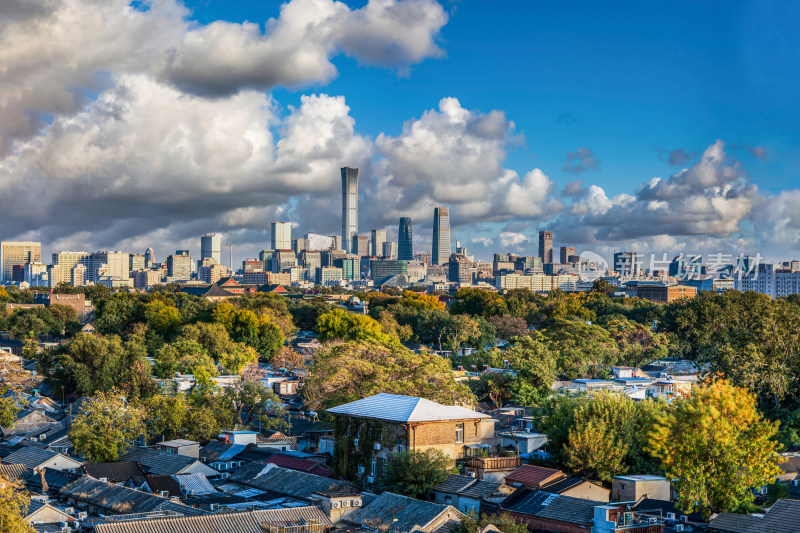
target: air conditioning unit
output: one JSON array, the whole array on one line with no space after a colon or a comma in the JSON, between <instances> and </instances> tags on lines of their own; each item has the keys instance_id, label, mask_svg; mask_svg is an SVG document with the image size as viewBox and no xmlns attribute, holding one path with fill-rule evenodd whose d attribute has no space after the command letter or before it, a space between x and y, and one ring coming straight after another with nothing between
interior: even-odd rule
<instances>
[{"instance_id":1,"label":"air conditioning unit","mask_svg":"<svg viewBox=\"0 0 800 533\"><path fill-rule=\"evenodd\" d=\"M72 529L69 527L65 527L61 528L61 533L72 533Z\"/></svg>"},{"instance_id":2,"label":"air conditioning unit","mask_svg":"<svg viewBox=\"0 0 800 533\"><path fill-rule=\"evenodd\" d=\"M381 449L381 443L376 442L374 445L374 450L376 450L376 451Z\"/></svg>"},{"instance_id":3,"label":"air conditioning unit","mask_svg":"<svg viewBox=\"0 0 800 533\"><path fill-rule=\"evenodd\" d=\"M209 507L210 509L210 511L218 511L219 509L219 504L217 503L211 503Z\"/></svg>"},{"instance_id":4,"label":"air conditioning unit","mask_svg":"<svg viewBox=\"0 0 800 533\"><path fill-rule=\"evenodd\" d=\"M677 525L676 525L674 529L675 529L676 533L679 533L684 531L684 526L683 524L679 524Z\"/></svg>"},{"instance_id":5,"label":"air conditioning unit","mask_svg":"<svg viewBox=\"0 0 800 533\"><path fill-rule=\"evenodd\" d=\"M353 442L354 446L358 446L359 444L359 440L360 439L357 438L353 439Z\"/></svg>"},{"instance_id":6,"label":"air conditioning unit","mask_svg":"<svg viewBox=\"0 0 800 533\"><path fill-rule=\"evenodd\" d=\"M67 514L74 514L75 511L73 507L68 507L64 509L64 512Z\"/></svg>"},{"instance_id":7,"label":"air conditioning unit","mask_svg":"<svg viewBox=\"0 0 800 533\"><path fill-rule=\"evenodd\" d=\"M45 439L46 441L47 435L45 434L40 434L39 439L40 440L43 442Z\"/></svg>"},{"instance_id":8,"label":"air conditioning unit","mask_svg":"<svg viewBox=\"0 0 800 533\"><path fill-rule=\"evenodd\" d=\"M159 492L159 495L162 497L168 498L169 496L169 491L163 490Z\"/></svg>"},{"instance_id":9,"label":"air conditioning unit","mask_svg":"<svg viewBox=\"0 0 800 533\"><path fill-rule=\"evenodd\" d=\"M78 520L84 520L88 517L88 513L84 511L82 511L77 513Z\"/></svg>"},{"instance_id":10,"label":"air conditioning unit","mask_svg":"<svg viewBox=\"0 0 800 533\"><path fill-rule=\"evenodd\" d=\"M352 502L352 506L355 507L360 507L362 503L362 501L360 500L353 500Z\"/></svg>"},{"instance_id":11,"label":"air conditioning unit","mask_svg":"<svg viewBox=\"0 0 800 533\"><path fill-rule=\"evenodd\" d=\"M666 513L666 519L671 520L675 520L675 513L671 512L667 512L669 513Z\"/></svg>"},{"instance_id":12,"label":"air conditioning unit","mask_svg":"<svg viewBox=\"0 0 800 533\"><path fill-rule=\"evenodd\" d=\"M206 462L207 461L207 457L200 457L200 461L202 462Z\"/></svg>"},{"instance_id":13,"label":"air conditioning unit","mask_svg":"<svg viewBox=\"0 0 800 533\"><path fill-rule=\"evenodd\" d=\"M108 482L108 479L105 477L101 477L100 476L99 481L104 482Z\"/></svg>"},{"instance_id":14,"label":"air conditioning unit","mask_svg":"<svg viewBox=\"0 0 800 533\"><path fill-rule=\"evenodd\" d=\"M794 486L800 486L800 480L796 479L795 479L791 481L791 485Z\"/></svg>"},{"instance_id":15,"label":"air conditioning unit","mask_svg":"<svg viewBox=\"0 0 800 533\"><path fill-rule=\"evenodd\" d=\"M346 500L343 500L341 503L341 505L343 508L348 507L350 502Z\"/></svg>"},{"instance_id":16,"label":"air conditioning unit","mask_svg":"<svg viewBox=\"0 0 800 533\"><path fill-rule=\"evenodd\" d=\"M338 509L340 507L340 503L338 502L332 502L331 505L332 509Z\"/></svg>"},{"instance_id":17,"label":"air conditioning unit","mask_svg":"<svg viewBox=\"0 0 800 533\"><path fill-rule=\"evenodd\" d=\"M366 479L366 483L369 484L373 484L375 480L376 479L372 476L368 476Z\"/></svg>"},{"instance_id":18,"label":"air conditioning unit","mask_svg":"<svg viewBox=\"0 0 800 533\"><path fill-rule=\"evenodd\" d=\"M680 519L682 523L688 523L688 516L686 515L682 515Z\"/></svg>"},{"instance_id":19,"label":"air conditioning unit","mask_svg":"<svg viewBox=\"0 0 800 533\"><path fill-rule=\"evenodd\" d=\"M659 519L654 517L648 519L648 524L651 525L656 525L659 523Z\"/></svg>"}]
</instances>

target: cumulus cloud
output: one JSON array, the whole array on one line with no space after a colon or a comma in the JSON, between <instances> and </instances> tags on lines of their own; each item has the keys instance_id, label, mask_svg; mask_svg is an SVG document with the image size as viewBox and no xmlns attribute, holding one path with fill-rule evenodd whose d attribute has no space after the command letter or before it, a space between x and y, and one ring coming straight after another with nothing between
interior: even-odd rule
<instances>
[{"instance_id":1,"label":"cumulus cloud","mask_svg":"<svg viewBox=\"0 0 800 533\"><path fill-rule=\"evenodd\" d=\"M401 69L425 59L443 55L435 40L448 17L436 0L371 0L362 8L353 10L334 0L291 0L282 6L279 16L266 22L263 32L258 24L217 21L205 26L191 22L188 11L179 0L151 0L142 7L128 0L73 0L65 3L49 0L10 0L3 5L0 22L0 154L11 151L14 140L31 138L44 126L47 116L77 113L86 102L86 94L112 86L116 76L127 74L149 74L192 94L221 96L252 88L264 90L280 85L296 87L329 81L337 74L331 58L343 52L369 64Z\"/></svg>"},{"instance_id":2,"label":"cumulus cloud","mask_svg":"<svg viewBox=\"0 0 800 533\"><path fill-rule=\"evenodd\" d=\"M562 170L563 171L575 174L579 174L588 170L598 170L599 166L599 162L595 157L592 150L586 147L580 147L575 151L569 151L566 156L566 160Z\"/></svg>"},{"instance_id":3,"label":"cumulus cloud","mask_svg":"<svg viewBox=\"0 0 800 533\"><path fill-rule=\"evenodd\" d=\"M528 238L524 234L520 233L510 232L504 231L499 234L499 240L501 244L505 248L518 248L524 245L528 242Z\"/></svg>"}]
</instances>

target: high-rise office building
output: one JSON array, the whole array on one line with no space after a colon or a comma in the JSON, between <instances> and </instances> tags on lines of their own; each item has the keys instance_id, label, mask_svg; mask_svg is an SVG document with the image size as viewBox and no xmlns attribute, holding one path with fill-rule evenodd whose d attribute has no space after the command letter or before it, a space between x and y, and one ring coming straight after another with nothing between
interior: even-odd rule
<instances>
[{"instance_id":1,"label":"high-rise office building","mask_svg":"<svg viewBox=\"0 0 800 533\"><path fill-rule=\"evenodd\" d=\"M561 246L560 249L560 264L566 264L571 262L571 258L575 255L576 248L572 246Z\"/></svg>"},{"instance_id":2,"label":"high-rise office building","mask_svg":"<svg viewBox=\"0 0 800 533\"><path fill-rule=\"evenodd\" d=\"M371 232L371 255L376 257L382 255L383 251L383 244L386 240L386 229L373 229Z\"/></svg>"},{"instance_id":3,"label":"high-rise office building","mask_svg":"<svg viewBox=\"0 0 800 533\"><path fill-rule=\"evenodd\" d=\"M553 233L549 231L539 231L539 256L542 260L543 263L553 263Z\"/></svg>"},{"instance_id":4,"label":"high-rise office building","mask_svg":"<svg viewBox=\"0 0 800 533\"><path fill-rule=\"evenodd\" d=\"M356 235L352 237L351 248L351 253L357 255L361 257L369 256L370 254L369 237L365 236L360 236Z\"/></svg>"},{"instance_id":5,"label":"high-rise office building","mask_svg":"<svg viewBox=\"0 0 800 533\"><path fill-rule=\"evenodd\" d=\"M398 245L397 256L398 260L405 260L409 261L414 260L413 251L412 228L411 217L401 217L399 222Z\"/></svg>"},{"instance_id":6,"label":"high-rise office building","mask_svg":"<svg viewBox=\"0 0 800 533\"><path fill-rule=\"evenodd\" d=\"M71 251L63 251L52 254L52 269L50 269L50 279L51 287L54 287L63 282L72 283L72 270L76 265L81 264L85 266L89 266L89 257L92 255L88 252L82 251L75 252Z\"/></svg>"},{"instance_id":7,"label":"high-rise office building","mask_svg":"<svg viewBox=\"0 0 800 533\"><path fill-rule=\"evenodd\" d=\"M342 187L342 238L344 249L349 252L353 252L353 237L358 235L358 177L359 169L350 167L341 167Z\"/></svg>"},{"instance_id":8,"label":"high-rise office building","mask_svg":"<svg viewBox=\"0 0 800 533\"><path fill-rule=\"evenodd\" d=\"M397 259L397 243L392 241L388 241L383 243L381 256L386 259L390 259L393 260Z\"/></svg>"},{"instance_id":9,"label":"high-rise office building","mask_svg":"<svg viewBox=\"0 0 800 533\"><path fill-rule=\"evenodd\" d=\"M451 252L450 228L449 211L448 207L437 207L434 209L433 230L433 249L431 263L439 265L444 265L448 264Z\"/></svg>"},{"instance_id":10,"label":"high-rise office building","mask_svg":"<svg viewBox=\"0 0 800 533\"><path fill-rule=\"evenodd\" d=\"M144 255L146 264L145 267L148 268L154 263L156 262L155 255L155 253L152 247L150 247L145 251Z\"/></svg>"},{"instance_id":11,"label":"high-rise office building","mask_svg":"<svg viewBox=\"0 0 800 533\"><path fill-rule=\"evenodd\" d=\"M167 261L167 277L168 281L185 281L191 279L192 271L192 261L190 256L179 253L181 251L176 251L176 254L168 256ZM213 259L209 257L208 259Z\"/></svg>"},{"instance_id":12,"label":"high-rise office building","mask_svg":"<svg viewBox=\"0 0 800 533\"><path fill-rule=\"evenodd\" d=\"M201 237L201 255L200 260L210 258L214 260L216 264L221 264L221 237L217 234L207 234Z\"/></svg>"},{"instance_id":13,"label":"high-rise office building","mask_svg":"<svg viewBox=\"0 0 800 533\"><path fill-rule=\"evenodd\" d=\"M130 254L129 259L129 271L133 272L147 268L147 262L145 256L140 254Z\"/></svg>"},{"instance_id":14,"label":"high-rise office building","mask_svg":"<svg viewBox=\"0 0 800 533\"><path fill-rule=\"evenodd\" d=\"M291 228L291 223L287 222L276 222L271 222L271 241L273 250L287 250L292 249Z\"/></svg>"},{"instance_id":15,"label":"high-rise office building","mask_svg":"<svg viewBox=\"0 0 800 533\"><path fill-rule=\"evenodd\" d=\"M12 281L14 265L23 265L41 261L41 243L29 241L2 241L0 244L0 281Z\"/></svg>"},{"instance_id":16,"label":"high-rise office building","mask_svg":"<svg viewBox=\"0 0 800 533\"><path fill-rule=\"evenodd\" d=\"M91 254L80 262L87 266L86 271L86 281L90 282L98 283L100 278L104 277L124 279L128 279L130 271L129 269L130 265L129 253L118 251L98 251Z\"/></svg>"}]
</instances>

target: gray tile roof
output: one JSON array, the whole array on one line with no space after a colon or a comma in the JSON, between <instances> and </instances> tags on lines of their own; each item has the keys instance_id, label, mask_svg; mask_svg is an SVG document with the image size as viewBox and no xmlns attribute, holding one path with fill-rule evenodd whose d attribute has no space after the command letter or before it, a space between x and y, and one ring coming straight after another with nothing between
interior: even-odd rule
<instances>
[{"instance_id":1,"label":"gray tile roof","mask_svg":"<svg viewBox=\"0 0 800 533\"><path fill-rule=\"evenodd\" d=\"M140 463L145 470L149 473L159 475L169 475L177 473L199 460L195 458L149 449L132 447L121 458L122 461L131 461Z\"/></svg>"},{"instance_id":2,"label":"gray tile roof","mask_svg":"<svg viewBox=\"0 0 800 533\"><path fill-rule=\"evenodd\" d=\"M263 533L262 525L266 523L295 524L301 524L311 520L317 521L329 529L332 525L324 511L319 506L309 506L278 509L260 510L244 512L219 514L191 517L175 518L122 522L107 522L103 524L98 524L95 528L96 533L256 533Z\"/></svg>"},{"instance_id":3,"label":"gray tile roof","mask_svg":"<svg viewBox=\"0 0 800 533\"><path fill-rule=\"evenodd\" d=\"M490 495L502 485L502 484L488 481L479 480L469 476L464 476L455 474L451 474L444 482L437 486L434 490L447 493L462 495L471 498L482 499Z\"/></svg>"},{"instance_id":4,"label":"gray tile roof","mask_svg":"<svg viewBox=\"0 0 800 533\"><path fill-rule=\"evenodd\" d=\"M591 525L593 521L594 506L604 505L608 502L593 501L540 491L523 488L510 495L501 505L502 509L527 515L551 519L583 526Z\"/></svg>"},{"instance_id":5,"label":"gray tile roof","mask_svg":"<svg viewBox=\"0 0 800 533\"><path fill-rule=\"evenodd\" d=\"M30 446L26 446L7 456L3 461L10 464L23 464L30 469L35 469L35 468L59 455L58 453L50 450Z\"/></svg>"},{"instance_id":6,"label":"gray tile roof","mask_svg":"<svg viewBox=\"0 0 800 533\"><path fill-rule=\"evenodd\" d=\"M287 469L270 464L266 465L257 463L252 463L240 469L228 479L232 482L238 482L255 488L308 501L313 493L331 491L355 491L357 487L346 481L337 480L293 470Z\"/></svg>"},{"instance_id":7,"label":"gray tile roof","mask_svg":"<svg viewBox=\"0 0 800 533\"><path fill-rule=\"evenodd\" d=\"M477 419L489 419L490 416L467 408L456 406L446 406L423 398L383 393L375 395L329 409L326 412L362 418L367 418L397 422L414 422Z\"/></svg>"},{"instance_id":8,"label":"gray tile roof","mask_svg":"<svg viewBox=\"0 0 800 533\"><path fill-rule=\"evenodd\" d=\"M444 481L433 489L439 492L453 493L454 494L465 488L474 482L475 478L468 476L464 476L456 474L452 474Z\"/></svg>"},{"instance_id":9,"label":"gray tile roof","mask_svg":"<svg viewBox=\"0 0 800 533\"><path fill-rule=\"evenodd\" d=\"M133 461L120 461L112 463L102 463L84 464L82 468L83 472L90 475L96 479L105 478L112 483L124 482L133 477L139 476L140 477L145 475L141 465L137 462Z\"/></svg>"},{"instance_id":10,"label":"gray tile roof","mask_svg":"<svg viewBox=\"0 0 800 533\"><path fill-rule=\"evenodd\" d=\"M800 529L800 501L783 499L777 501L761 518L752 516L729 513L721 513L715 518L711 520L709 526L709 530L730 533L797 533Z\"/></svg>"},{"instance_id":11,"label":"gray tile roof","mask_svg":"<svg viewBox=\"0 0 800 533\"><path fill-rule=\"evenodd\" d=\"M0 477L10 481L15 481L27 479L32 474L32 470L23 464L10 464L2 463L0 466Z\"/></svg>"},{"instance_id":12,"label":"gray tile roof","mask_svg":"<svg viewBox=\"0 0 800 533\"><path fill-rule=\"evenodd\" d=\"M156 510L167 508L185 515L193 515L204 514L204 512L193 508L172 502L165 498L119 485L100 481L90 476L86 475L63 488L60 492L62 497L84 502L106 510L106 514L125 514L149 512Z\"/></svg>"},{"instance_id":13,"label":"gray tile roof","mask_svg":"<svg viewBox=\"0 0 800 533\"><path fill-rule=\"evenodd\" d=\"M453 518L459 519L464 515L450 506L422 501L388 492L384 492L369 504L343 518L346 522L374 530L394 530L404 532L410 531L416 526L425 527L444 513L451 512Z\"/></svg>"}]
</instances>

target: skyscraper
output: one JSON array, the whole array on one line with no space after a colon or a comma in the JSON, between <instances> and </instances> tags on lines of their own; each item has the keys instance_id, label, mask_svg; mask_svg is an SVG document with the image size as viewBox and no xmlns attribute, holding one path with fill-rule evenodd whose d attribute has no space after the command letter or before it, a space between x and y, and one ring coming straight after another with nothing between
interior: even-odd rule
<instances>
[{"instance_id":1,"label":"skyscraper","mask_svg":"<svg viewBox=\"0 0 800 533\"><path fill-rule=\"evenodd\" d=\"M433 248L431 260L433 264L441 265L448 264L451 249L449 211L448 207L437 207L434 209L433 230Z\"/></svg>"},{"instance_id":2,"label":"skyscraper","mask_svg":"<svg viewBox=\"0 0 800 533\"><path fill-rule=\"evenodd\" d=\"M560 264L566 264L571 262L571 258L575 255L576 250L574 246L561 246L560 249Z\"/></svg>"},{"instance_id":3,"label":"skyscraper","mask_svg":"<svg viewBox=\"0 0 800 533\"><path fill-rule=\"evenodd\" d=\"M273 250L287 250L291 249L291 224L288 222L271 222L271 241Z\"/></svg>"},{"instance_id":4,"label":"skyscraper","mask_svg":"<svg viewBox=\"0 0 800 533\"><path fill-rule=\"evenodd\" d=\"M553 263L553 233L549 231L539 231L539 256L542 260L543 263Z\"/></svg>"},{"instance_id":5,"label":"skyscraper","mask_svg":"<svg viewBox=\"0 0 800 533\"><path fill-rule=\"evenodd\" d=\"M216 264L221 264L221 237L217 234L207 234L201 237L201 256L200 261L207 258L210 258L214 260Z\"/></svg>"},{"instance_id":6,"label":"skyscraper","mask_svg":"<svg viewBox=\"0 0 800 533\"><path fill-rule=\"evenodd\" d=\"M398 260L406 260L410 261L414 259L413 254L412 227L411 217L401 217L399 222L398 243L398 249L397 256Z\"/></svg>"},{"instance_id":7,"label":"skyscraper","mask_svg":"<svg viewBox=\"0 0 800 533\"><path fill-rule=\"evenodd\" d=\"M0 281L12 281L13 265L23 265L41 261L41 243L28 241L4 241L0 243Z\"/></svg>"},{"instance_id":8,"label":"skyscraper","mask_svg":"<svg viewBox=\"0 0 800 533\"><path fill-rule=\"evenodd\" d=\"M371 256L381 256L383 253L383 243L386 242L386 229L373 229L371 232Z\"/></svg>"},{"instance_id":9,"label":"skyscraper","mask_svg":"<svg viewBox=\"0 0 800 533\"><path fill-rule=\"evenodd\" d=\"M342 238L344 249L349 252L352 252L353 237L358 235L358 175L359 169L350 167L341 167L342 187Z\"/></svg>"}]
</instances>

